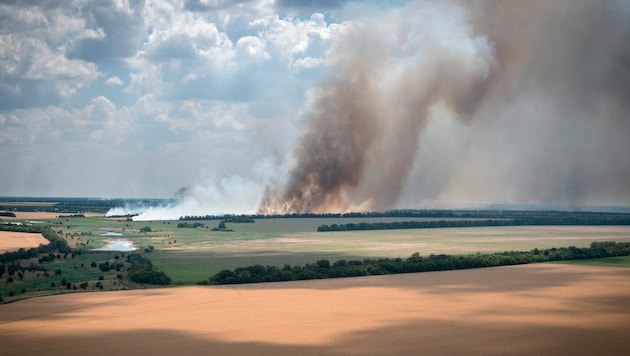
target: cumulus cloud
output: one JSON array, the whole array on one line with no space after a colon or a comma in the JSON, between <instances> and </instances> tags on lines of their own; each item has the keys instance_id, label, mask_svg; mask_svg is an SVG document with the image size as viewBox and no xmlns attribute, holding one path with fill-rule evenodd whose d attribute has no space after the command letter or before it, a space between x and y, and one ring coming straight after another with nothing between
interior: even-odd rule
<instances>
[{"instance_id":1,"label":"cumulus cloud","mask_svg":"<svg viewBox=\"0 0 630 356\"><path fill-rule=\"evenodd\" d=\"M291 8L310 9L314 9L339 8L344 4L348 2L348 0L277 0L274 5L279 8Z\"/></svg>"},{"instance_id":2,"label":"cumulus cloud","mask_svg":"<svg viewBox=\"0 0 630 356\"><path fill-rule=\"evenodd\" d=\"M210 11L223 10L231 8L235 6L251 6L251 3L256 2L253 0L185 0L185 8L189 10L196 11Z\"/></svg>"},{"instance_id":3,"label":"cumulus cloud","mask_svg":"<svg viewBox=\"0 0 630 356\"><path fill-rule=\"evenodd\" d=\"M101 75L94 63L68 57L69 48L75 43L87 39L97 39L105 36L101 29L88 27L84 19L72 17L69 10L61 7L38 7L20 3L14 4L0 4L0 77L3 81L0 85L0 109L9 109L56 104L75 95L77 91L86 86Z\"/></svg>"},{"instance_id":4,"label":"cumulus cloud","mask_svg":"<svg viewBox=\"0 0 630 356\"><path fill-rule=\"evenodd\" d=\"M113 76L108 78L107 78L104 83L109 86L115 86L122 85L124 84L122 80L117 76Z\"/></svg>"},{"instance_id":5,"label":"cumulus cloud","mask_svg":"<svg viewBox=\"0 0 630 356\"><path fill-rule=\"evenodd\" d=\"M135 1L122 0L120 1L81 1L78 5L80 19L84 20L89 29L95 29L104 35L96 37L85 37L75 42L69 50L69 56L89 61L114 61L121 60L135 54L144 39L144 32L147 27L143 13L145 6L145 1L141 0Z\"/></svg>"}]
</instances>

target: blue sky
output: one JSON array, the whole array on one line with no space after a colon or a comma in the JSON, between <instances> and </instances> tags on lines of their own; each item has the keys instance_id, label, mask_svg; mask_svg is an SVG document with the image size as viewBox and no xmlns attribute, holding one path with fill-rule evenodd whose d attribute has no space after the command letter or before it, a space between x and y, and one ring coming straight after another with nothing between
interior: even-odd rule
<instances>
[{"instance_id":1,"label":"blue sky","mask_svg":"<svg viewBox=\"0 0 630 356\"><path fill-rule=\"evenodd\" d=\"M378 132L389 132L371 139L367 152L374 157L361 166L361 180L342 187L324 201L342 201L336 208L349 209L504 203L575 205L630 205L630 153L627 101L629 11L622 1L603 4L589 1L501 5L495 2L222 0L172 1L78 0L74 1L5 1L0 4L0 166L0 196L194 197L191 209L233 212L255 212L270 183L285 186L302 161L293 154L305 133L312 131L326 88L347 78L340 74L345 58L354 58L359 66L373 65L366 72L379 105ZM404 119L398 109L422 101L409 141L389 137ZM389 181L380 163L393 156L405 158L391 169L402 170L400 181ZM373 202L380 186L393 191L378 204ZM361 58L357 57L357 30L363 44Z\"/></svg>"}]
</instances>

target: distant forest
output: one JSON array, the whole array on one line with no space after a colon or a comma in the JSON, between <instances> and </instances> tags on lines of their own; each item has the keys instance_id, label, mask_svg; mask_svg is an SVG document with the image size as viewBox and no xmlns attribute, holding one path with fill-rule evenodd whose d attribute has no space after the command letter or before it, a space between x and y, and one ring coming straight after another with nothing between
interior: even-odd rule
<instances>
[{"instance_id":1,"label":"distant forest","mask_svg":"<svg viewBox=\"0 0 630 356\"><path fill-rule=\"evenodd\" d=\"M87 212L100 213L104 214L113 208L129 205L138 206L157 206L171 204L176 202L176 200L170 199L114 199L88 198L74 198L52 197L0 197L0 210L5 211L38 212L53 212L62 214L67 213L73 214L79 212ZM18 206L14 203L20 203Z\"/></svg>"},{"instance_id":2,"label":"distant forest","mask_svg":"<svg viewBox=\"0 0 630 356\"><path fill-rule=\"evenodd\" d=\"M380 217L450 219L454 218L463 219L485 219L489 220L504 219L514 220L510 225L546 225L550 224L573 225L630 225L630 211L626 208L619 208L617 212L597 212L546 210L477 209L409 209L391 210L383 212L359 212L318 214L305 213L267 215L250 214L238 215L220 215L182 216L179 220L221 220L232 223L253 223L255 219L280 218L374 218ZM7 217L12 217L11 212L18 211L28 212L35 211L55 212L61 214L73 214L89 212L104 214L113 208L129 206L146 207L172 205L177 203L177 199L133 199L117 198L113 199L93 198L35 197L0 197L0 211Z\"/></svg>"},{"instance_id":3,"label":"distant forest","mask_svg":"<svg viewBox=\"0 0 630 356\"><path fill-rule=\"evenodd\" d=\"M218 220L234 223L253 223L257 219L282 218L341 218L366 219L387 217L388 218L417 218L440 219L445 220L378 222L365 221L354 223L320 225L316 230L320 232L366 230L441 228L472 227L513 226L584 225L630 225L630 214L626 213L598 212L541 211L512 210L396 210L387 212L310 214L260 215L220 215L188 216L180 217L181 221Z\"/></svg>"},{"instance_id":4,"label":"distant forest","mask_svg":"<svg viewBox=\"0 0 630 356\"><path fill-rule=\"evenodd\" d=\"M438 228L484 227L501 226L526 226L575 225L630 225L630 216L619 214L611 214L595 213L591 214L553 213L548 216L539 216L538 214L530 216L515 218L502 218L479 220L444 220L422 221L380 222L368 222L324 225L320 225L316 230L320 232L364 230L407 229Z\"/></svg>"}]
</instances>

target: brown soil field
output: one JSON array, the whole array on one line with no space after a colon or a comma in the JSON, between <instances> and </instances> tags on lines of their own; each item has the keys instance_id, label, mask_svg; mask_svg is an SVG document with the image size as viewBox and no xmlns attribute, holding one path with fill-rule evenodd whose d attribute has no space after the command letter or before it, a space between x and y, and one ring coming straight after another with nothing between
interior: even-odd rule
<instances>
[{"instance_id":1,"label":"brown soil field","mask_svg":"<svg viewBox=\"0 0 630 356\"><path fill-rule=\"evenodd\" d=\"M45 245L50 242L41 235L43 234L33 233L28 233L5 231L0 231L0 254L9 251L15 251L21 248L27 249L37 247L41 244Z\"/></svg>"},{"instance_id":2,"label":"brown soil field","mask_svg":"<svg viewBox=\"0 0 630 356\"><path fill-rule=\"evenodd\" d=\"M194 287L74 294L37 298L0 306L0 343L3 355L58 354L110 355L119 353L144 354L322 355L397 354L460 355L556 355L625 354L630 346L630 269L546 264L429 273L217 287Z\"/></svg>"}]
</instances>

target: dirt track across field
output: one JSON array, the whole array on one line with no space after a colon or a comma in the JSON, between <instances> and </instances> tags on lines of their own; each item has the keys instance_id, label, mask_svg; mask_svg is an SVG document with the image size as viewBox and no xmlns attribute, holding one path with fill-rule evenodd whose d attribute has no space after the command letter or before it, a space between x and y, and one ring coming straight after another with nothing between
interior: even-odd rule
<instances>
[{"instance_id":1,"label":"dirt track across field","mask_svg":"<svg viewBox=\"0 0 630 356\"><path fill-rule=\"evenodd\" d=\"M94 355L129 354L230 354L247 355L362 354L484 355L503 354L539 355L624 354L630 349L630 269L546 264L429 273L218 287L192 287L114 292L98 292L38 298L0 306L0 343L3 355L26 354L90 354Z\"/></svg>"}]
</instances>

